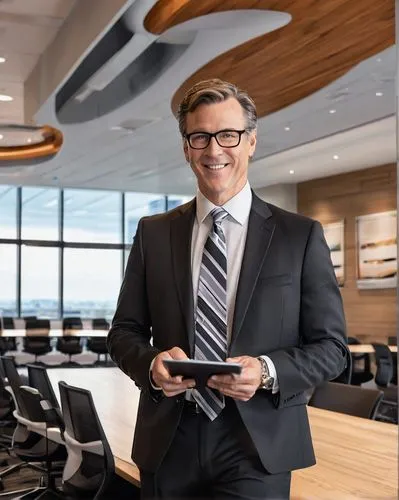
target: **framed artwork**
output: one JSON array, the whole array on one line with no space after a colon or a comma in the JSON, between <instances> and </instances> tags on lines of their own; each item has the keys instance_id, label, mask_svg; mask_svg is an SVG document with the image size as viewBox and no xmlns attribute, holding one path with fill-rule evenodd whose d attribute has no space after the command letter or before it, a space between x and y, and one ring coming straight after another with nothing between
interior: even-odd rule
<instances>
[{"instance_id":1,"label":"framed artwork","mask_svg":"<svg viewBox=\"0 0 399 500\"><path fill-rule=\"evenodd\" d=\"M379 288L396 288L397 284L397 211L390 211L356 217L357 257L357 286L362 289Z\"/></svg>"},{"instance_id":2,"label":"framed artwork","mask_svg":"<svg viewBox=\"0 0 399 500\"><path fill-rule=\"evenodd\" d=\"M334 268L335 273L338 283L338 285L342 287L344 284L344 220L333 223L323 224L323 228L326 240L331 254L331 258Z\"/></svg>"}]
</instances>

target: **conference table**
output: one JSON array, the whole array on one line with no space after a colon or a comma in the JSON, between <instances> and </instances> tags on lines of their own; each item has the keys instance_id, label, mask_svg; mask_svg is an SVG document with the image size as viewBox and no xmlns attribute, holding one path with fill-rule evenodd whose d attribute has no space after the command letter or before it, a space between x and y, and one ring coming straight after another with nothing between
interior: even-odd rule
<instances>
[{"instance_id":1,"label":"conference table","mask_svg":"<svg viewBox=\"0 0 399 500\"><path fill-rule=\"evenodd\" d=\"M397 449L398 435L398 427L392 424L374 421L310 407L308 409L317 462L314 467L293 472L291 495L291 500L309 500L394 499L398 497L398 453ZM139 391L134 382L117 368L55 368L47 371L58 397L58 382L62 380L68 383L91 391L101 421L115 459L116 474L139 486L139 472L130 457L139 397Z\"/></svg>"},{"instance_id":2,"label":"conference table","mask_svg":"<svg viewBox=\"0 0 399 500\"><path fill-rule=\"evenodd\" d=\"M351 345L347 345L351 353L373 353L375 352L373 347L372 344L355 344ZM397 345L390 345L388 346L391 352L396 353L397 353Z\"/></svg>"},{"instance_id":3,"label":"conference table","mask_svg":"<svg viewBox=\"0 0 399 500\"><path fill-rule=\"evenodd\" d=\"M32 336L55 337L71 336L82 337L107 337L109 330L95 329L88 329L84 328L82 329L13 329L6 329L0 330L0 336L9 337L23 337Z\"/></svg>"}]
</instances>

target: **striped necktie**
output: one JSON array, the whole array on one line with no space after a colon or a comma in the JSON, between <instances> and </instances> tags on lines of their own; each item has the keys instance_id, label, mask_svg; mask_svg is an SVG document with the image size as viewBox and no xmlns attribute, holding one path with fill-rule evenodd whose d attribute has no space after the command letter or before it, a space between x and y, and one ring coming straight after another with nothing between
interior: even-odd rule
<instances>
[{"instance_id":1,"label":"striped necktie","mask_svg":"<svg viewBox=\"0 0 399 500\"><path fill-rule=\"evenodd\" d=\"M213 219L213 224L204 247L199 276L195 330L195 346L194 357L199 360L224 361L227 353L227 304L226 300L227 266L227 259L226 242L221 223L228 214L224 209L219 207L214 209L210 213ZM220 392L207 387L199 387L193 390L193 397L210 419L214 420L225 406L224 397Z\"/></svg>"}]
</instances>

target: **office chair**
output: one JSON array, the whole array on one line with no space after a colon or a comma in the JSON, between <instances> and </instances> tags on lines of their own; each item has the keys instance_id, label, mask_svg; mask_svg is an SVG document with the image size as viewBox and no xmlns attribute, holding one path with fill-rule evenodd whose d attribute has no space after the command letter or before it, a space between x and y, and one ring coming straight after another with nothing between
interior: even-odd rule
<instances>
[{"instance_id":1,"label":"office chair","mask_svg":"<svg viewBox=\"0 0 399 500\"><path fill-rule=\"evenodd\" d=\"M1 356L1 360L9 385L8 389L14 399L15 409L14 413L17 423L14 433L12 451L22 461L4 470L0 471L0 489L4 489L3 479L7 476L24 468L28 467L42 473L46 473L47 469L38 464L46 460L57 461L65 461L66 457L66 449L57 432L56 440L46 440L45 435L46 423L42 422L42 426L35 424L36 414L32 413L28 400L25 393L21 389L22 384L13 359ZM23 491L13 492L21 494L28 492L32 492L32 487Z\"/></svg>"},{"instance_id":2,"label":"office chair","mask_svg":"<svg viewBox=\"0 0 399 500\"><path fill-rule=\"evenodd\" d=\"M6 329L15 329L14 321L12 317L0 317L0 324L1 330Z\"/></svg>"},{"instance_id":3,"label":"office chair","mask_svg":"<svg viewBox=\"0 0 399 500\"><path fill-rule=\"evenodd\" d=\"M53 409L60 409L59 403L57 398L55 394L51 383L48 376L46 368L38 365L31 364L27 364L28 374L29 386L38 390L41 395L44 399L49 401Z\"/></svg>"},{"instance_id":4,"label":"office chair","mask_svg":"<svg viewBox=\"0 0 399 500\"><path fill-rule=\"evenodd\" d=\"M94 318L92 321L92 329L97 330L109 330L110 326L109 322L104 318Z\"/></svg>"},{"instance_id":5,"label":"office chair","mask_svg":"<svg viewBox=\"0 0 399 500\"><path fill-rule=\"evenodd\" d=\"M50 321L46 319L26 318L25 322L26 328L26 335L23 339L23 351L27 353L35 355L35 363L37 361L38 356L51 352L52 348L50 343L51 339L48 337L50 329Z\"/></svg>"},{"instance_id":6,"label":"office chair","mask_svg":"<svg viewBox=\"0 0 399 500\"><path fill-rule=\"evenodd\" d=\"M62 323L62 328L64 331L67 330L80 330L83 328L83 324L81 318L79 317L66 317L68 318L63 318Z\"/></svg>"},{"instance_id":7,"label":"office chair","mask_svg":"<svg viewBox=\"0 0 399 500\"><path fill-rule=\"evenodd\" d=\"M83 349L82 346L81 338L69 335L67 336L59 337L57 340L56 349L60 352L68 355L68 363L71 364L72 362L72 356L77 354L81 354Z\"/></svg>"},{"instance_id":8,"label":"office chair","mask_svg":"<svg viewBox=\"0 0 399 500\"><path fill-rule=\"evenodd\" d=\"M360 385L369 381L373 379L373 374L371 370L371 361L370 354L366 353L351 353L352 361L351 385ZM353 337L348 337L348 345L360 345L361 343L357 338Z\"/></svg>"},{"instance_id":9,"label":"office chair","mask_svg":"<svg viewBox=\"0 0 399 500\"><path fill-rule=\"evenodd\" d=\"M380 390L361 388L361 387L343 384L338 384L330 382L326 382L315 389L308 405L315 407L346 414L374 420L384 393Z\"/></svg>"},{"instance_id":10,"label":"office chair","mask_svg":"<svg viewBox=\"0 0 399 500\"><path fill-rule=\"evenodd\" d=\"M45 437L46 445L46 456L44 457L46 464L47 485L38 487L31 491L19 497L22 500L50 499L65 498L57 489L55 485L55 478L52 472L52 462L54 458L54 454L50 454L51 444L55 442L63 444L63 439L61 431L63 428L63 423L58 414L54 413L53 409L49 401L44 398L37 389L27 386L20 386L20 396L24 403L29 418L25 422L27 428Z\"/></svg>"},{"instance_id":11,"label":"office chair","mask_svg":"<svg viewBox=\"0 0 399 500\"><path fill-rule=\"evenodd\" d=\"M87 390L71 386L63 382L59 382L60 397L65 427L64 437L68 453L68 459L64 470L63 481L63 491L73 498L80 498L84 495L94 500L107 499L107 490L114 473L114 460L110 447L97 414L91 393Z\"/></svg>"},{"instance_id":12,"label":"office chair","mask_svg":"<svg viewBox=\"0 0 399 500\"><path fill-rule=\"evenodd\" d=\"M88 337L87 342L87 349L97 354L98 355L96 363L100 363L100 357L101 355L105 355L105 360L107 363L109 354L106 342L106 337Z\"/></svg>"},{"instance_id":13,"label":"office chair","mask_svg":"<svg viewBox=\"0 0 399 500\"><path fill-rule=\"evenodd\" d=\"M379 343L372 343L375 353L375 358L377 370L376 372L375 379L376 385L383 391L384 395L380 408L379 407L378 419L394 423L398 423L398 402L397 385L392 385L391 383L394 373L392 353L387 345Z\"/></svg>"}]
</instances>

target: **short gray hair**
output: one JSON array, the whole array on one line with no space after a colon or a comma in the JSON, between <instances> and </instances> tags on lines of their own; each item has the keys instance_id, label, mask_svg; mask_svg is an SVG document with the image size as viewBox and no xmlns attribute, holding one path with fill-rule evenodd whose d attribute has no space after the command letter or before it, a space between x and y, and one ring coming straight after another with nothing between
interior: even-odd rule
<instances>
[{"instance_id":1,"label":"short gray hair","mask_svg":"<svg viewBox=\"0 0 399 500\"><path fill-rule=\"evenodd\" d=\"M246 128L248 131L255 130L257 126L257 115L255 103L251 97L244 91L240 89L234 84L218 79L208 79L197 83L187 91L179 106L177 116L179 124L179 129L182 136L186 134L186 117L188 113L194 111L200 104L210 104L222 102L230 98L236 98L244 111L247 123Z\"/></svg>"}]
</instances>

